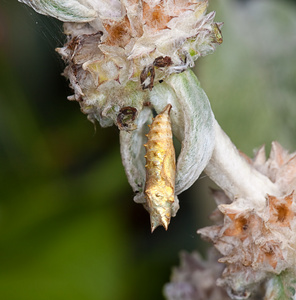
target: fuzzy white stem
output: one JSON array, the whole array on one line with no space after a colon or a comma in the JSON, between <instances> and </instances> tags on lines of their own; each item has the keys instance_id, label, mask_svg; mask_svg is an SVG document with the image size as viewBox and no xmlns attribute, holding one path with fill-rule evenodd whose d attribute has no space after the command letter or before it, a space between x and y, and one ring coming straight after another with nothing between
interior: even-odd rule
<instances>
[{"instance_id":1,"label":"fuzzy white stem","mask_svg":"<svg viewBox=\"0 0 296 300\"><path fill-rule=\"evenodd\" d=\"M242 157L237 149L226 134L221 128L215 119L214 127L215 129L215 146L212 157L204 171L218 186L224 190L228 197L232 200L239 198L244 198L254 202L255 206L260 206L265 204L265 200L266 194L279 195L279 191L275 184L269 180L270 179L260 173L255 169Z\"/></svg>"}]
</instances>

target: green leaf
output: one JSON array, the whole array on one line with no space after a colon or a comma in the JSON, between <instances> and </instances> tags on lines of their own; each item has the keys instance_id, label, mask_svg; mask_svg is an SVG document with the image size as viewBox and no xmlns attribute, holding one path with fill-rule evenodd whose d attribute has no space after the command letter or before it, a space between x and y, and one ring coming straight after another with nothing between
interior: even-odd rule
<instances>
[{"instance_id":1,"label":"green leaf","mask_svg":"<svg viewBox=\"0 0 296 300\"><path fill-rule=\"evenodd\" d=\"M294 271L288 270L290 271L285 271L280 274L280 275L272 277L267 283L266 294L264 299L267 300L294 300L295 298L296 284L296 279L295 275L296 275Z\"/></svg>"},{"instance_id":2,"label":"green leaf","mask_svg":"<svg viewBox=\"0 0 296 300\"><path fill-rule=\"evenodd\" d=\"M18 1L26 4L34 9L38 13L54 17L64 22L87 22L96 19L97 15L96 11L91 8L81 4L79 0L20 0Z\"/></svg>"},{"instance_id":3,"label":"green leaf","mask_svg":"<svg viewBox=\"0 0 296 300\"><path fill-rule=\"evenodd\" d=\"M187 70L179 74L173 74L164 82L155 86L152 90L150 100L157 112L163 109L167 103L172 103L171 117L173 132L176 137L181 141L181 151L178 157L176 179L176 184L175 193L177 195L190 187L198 178L208 163L212 155L215 143L214 123L215 119L207 95L201 87L197 78L191 70Z\"/></svg>"},{"instance_id":4,"label":"green leaf","mask_svg":"<svg viewBox=\"0 0 296 300\"><path fill-rule=\"evenodd\" d=\"M143 145L146 140L145 134L148 133L148 128L147 124L151 124L152 120L152 112L150 108L144 108L140 113L136 121L137 129L129 132L127 131L120 131L120 148L122 160L129 183L136 194L134 201L138 203L144 203L145 201L143 192L145 184L146 173L145 164L145 149Z\"/></svg>"}]
</instances>

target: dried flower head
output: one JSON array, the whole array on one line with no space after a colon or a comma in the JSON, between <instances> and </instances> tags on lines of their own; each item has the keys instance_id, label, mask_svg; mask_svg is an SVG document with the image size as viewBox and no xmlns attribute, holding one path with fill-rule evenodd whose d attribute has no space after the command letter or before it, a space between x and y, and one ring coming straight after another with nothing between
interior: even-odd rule
<instances>
[{"instance_id":1,"label":"dried flower head","mask_svg":"<svg viewBox=\"0 0 296 300\"><path fill-rule=\"evenodd\" d=\"M154 85L171 74L181 72L194 65L195 60L214 51L216 45L221 43L222 39L220 31L221 23L213 23L215 13L205 14L208 2L193 0L189 1L181 0L176 1L168 0L142 0L113 0L110 4L105 1L91 1L92 9L97 12L98 17L88 23L66 23L64 28L69 40L64 47L57 49L68 65L64 73L76 93L70 98L79 101L83 112L87 113L91 120L98 119L102 126L107 126L113 123L117 124L117 114L123 107L132 106L140 111L144 101L149 97L145 89L151 90Z\"/></svg>"},{"instance_id":2,"label":"dried flower head","mask_svg":"<svg viewBox=\"0 0 296 300\"><path fill-rule=\"evenodd\" d=\"M296 176L295 154L290 154L277 143L273 141L270 157L266 160L264 148L260 148L257 152L254 159L250 159L243 154L242 155L250 165L272 181L278 189L278 195L272 195L266 194L266 201L261 205L254 205L254 201L242 198L234 199L229 199L223 192L215 193L215 197L220 199L219 203L233 203L229 204L221 204L217 207L224 216L222 223L220 218L215 218L220 224L204 228L198 231L203 237L213 242L215 246L223 256L219 261L227 265L218 284L227 287L231 295L236 299L241 299L243 293L246 299L252 290L256 288L260 282L266 280L273 275L278 275L287 270L296 270L296 238L295 234L296 226L295 182Z\"/></svg>"},{"instance_id":3,"label":"dried flower head","mask_svg":"<svg viewBox=\"0 0 296 300\"><path fill-rule=\"evenodd\" d=\"M196 252L190 254L186 252L180 252L180 258L181 262L179 267L174 267L171 277L171 282L166 284L164 288L164 294L167 300L225 300L229 299L227 293L220 287L216 286L215 282L221 274L223 269L223 265L217 262L218 254L213 248L208 254L208 258L206 261L202 259L200 255Z\"/></svg>"}]
</instances>

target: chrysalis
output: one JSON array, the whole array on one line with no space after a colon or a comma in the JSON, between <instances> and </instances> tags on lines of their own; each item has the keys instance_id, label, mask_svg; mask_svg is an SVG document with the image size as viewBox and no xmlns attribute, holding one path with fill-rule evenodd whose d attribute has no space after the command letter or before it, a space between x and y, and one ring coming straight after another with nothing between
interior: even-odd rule
<instances>
[{"instance_id":1,"label":"chrysalis","mask_svg":"<svg viewBox=\"0 0 296 300\"><path fill-rule=\"evenodd\" d=\"M147 151L145 156L146 158L146 174L145 195L147 202L148 210L150 214L151 226L151 231L153 232L155 228L161 225L167 230L172 214L172 208L174 204L175 198L174 192L175 188L175 175L176 171L175 154L172 137L172 133L170 117L171 104L168 104L160 114L156 116L151 125L150 131L147 135L148 140L145 146Z\"/></svg>"}]
</instances>

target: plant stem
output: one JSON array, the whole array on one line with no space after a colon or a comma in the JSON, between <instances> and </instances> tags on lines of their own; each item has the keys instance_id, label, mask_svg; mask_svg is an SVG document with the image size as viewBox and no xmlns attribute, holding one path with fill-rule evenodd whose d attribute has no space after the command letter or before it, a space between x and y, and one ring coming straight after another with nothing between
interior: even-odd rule
<instances>
[{"instance_id":1,"label":"plant stem","mask_svg":"<svg viewBox=\"0 0 296 300\"><path fill-rule=\"evenodd\" d=\"M215 147L211 158L207 166L204 171L226 194L232 201L239 198L244 198L254 202L255 206L261 206L265 204L265 200L266 194L279 195L279 190L275 184L268 178L259 172L243 157L227 135L221 128L215 119L214 125L215 133Z\"/></svg>"}]
</instances>

